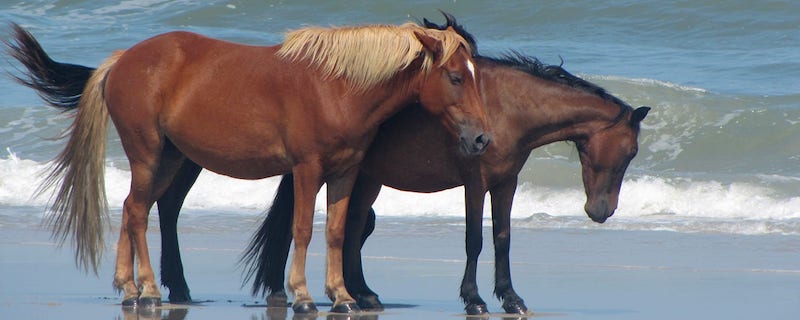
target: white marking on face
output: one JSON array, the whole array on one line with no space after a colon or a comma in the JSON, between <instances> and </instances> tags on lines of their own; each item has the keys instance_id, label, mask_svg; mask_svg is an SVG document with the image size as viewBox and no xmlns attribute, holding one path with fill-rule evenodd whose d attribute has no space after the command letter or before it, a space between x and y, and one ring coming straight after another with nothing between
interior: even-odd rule
<instances>
[{"instance_id":1,"label":"white marking on face","mask_svg":"<svg viewBox=\"0 0 800 320\"><path fill-rule=\"evenodd\" d=\"M475 76L475 69L473 64L471 60L467 60L467 68L470 72L474 80Z\"/></svg>"}]
</instances>

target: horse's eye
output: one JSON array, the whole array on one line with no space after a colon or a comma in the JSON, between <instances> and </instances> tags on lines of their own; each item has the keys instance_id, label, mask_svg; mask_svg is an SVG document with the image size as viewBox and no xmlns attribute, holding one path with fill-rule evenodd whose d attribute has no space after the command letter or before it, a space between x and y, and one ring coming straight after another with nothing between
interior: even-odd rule
<instances>
[{"instance_id":1,"label":"horse's eye","mask_svg":"<svg viewBox=\"0 0 800 320\"><path fill-rule=\"evenodd\" d=\"M450 80L453 85L459 85L463 84L463 80L460 74L452 72L448 74Z\"/></svg>"}]
</instances>

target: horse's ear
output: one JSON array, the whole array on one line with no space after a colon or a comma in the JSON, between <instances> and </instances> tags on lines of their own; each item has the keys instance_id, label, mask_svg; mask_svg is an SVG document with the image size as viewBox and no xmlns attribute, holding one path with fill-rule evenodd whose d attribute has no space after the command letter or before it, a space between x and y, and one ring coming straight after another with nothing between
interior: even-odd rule
<instances>
[{"instance_id":1,"label":"horse's ear","mask_svg":"<svg viewBox=\"0 0 800 320\"><path fill-rule=\"evenodd\" d=\"M416 31L415 29L414 34L419 41L420 41L424 48L432 54L435 60L437 60L441 57L443 49L442 44L439 40L424 33L425 32Z\"/></svg>"},{"instance_id":2,"label":"horse's ear","mask_svg":"<svg viewBox=\"0 0 800 320\"><path fill-rule=\"evenodd\" d=\"M644 106L643 106L634 110L632 115L631 118L631 124L639 124L646 116L650 110L652 108Z\"/></svg>"},{"instance_id":3,"label":"horse's ear","mask_svg":"<svg viewBox=\"0 0 800 320\"><path fill-rule=\"evenodd\" d=\"M441 30L441 27L437 24L430 21L426 18L423 18L423 24L425 28L432 29L436 29Z\"/></svg>"}]
</instances>

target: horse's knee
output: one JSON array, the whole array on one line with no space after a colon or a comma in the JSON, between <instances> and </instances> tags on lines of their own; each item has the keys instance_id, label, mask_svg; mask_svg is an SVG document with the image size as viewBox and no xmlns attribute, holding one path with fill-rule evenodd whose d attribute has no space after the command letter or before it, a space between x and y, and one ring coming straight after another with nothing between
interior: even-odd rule
<instances>
[{"instance_id":1,"label":"horse's knee","mask_svg":"<svg viewBox=\"0 0 800 320\"><path fill-rule=\"evenodd\" d=\"M510 231L508 230L502 230L504 231L499 231L494 237L496 242L497 241L501 241L506 242L510 241Z\"/></svg>"},{"instance_id":2,"label":"horse's knee","mask_svg":"<svg viewBox=\"0 0 800 320\"><path fill-rule=\"evenodd\" d=\"M312 228L308 227L309 228L303 227L296 227L292 231L293 240L296 247L307 247L310 242L312 234Z\"/></svg>"},{"instance_id":3,"label":"horse's knee","mask_svg":"<svg viewBox=\"0 0 800 320\"><path fill-rule=\"evenodd\" d=\"M328 227L326 234L326 239L328 244L338 248L342 248L345 238L345 227Z\"/></svg>"},{"instance_id":4,"label":"horse's knee","mask_svg":"<svg viewBox=\"0 0 800 320\"><path fill-rule=\"evenodd\" d=\"M505 231L497 233L494 237L495 251L498 252L508 252L510 245L510 232Z\"/></svg>"}]
</instances>

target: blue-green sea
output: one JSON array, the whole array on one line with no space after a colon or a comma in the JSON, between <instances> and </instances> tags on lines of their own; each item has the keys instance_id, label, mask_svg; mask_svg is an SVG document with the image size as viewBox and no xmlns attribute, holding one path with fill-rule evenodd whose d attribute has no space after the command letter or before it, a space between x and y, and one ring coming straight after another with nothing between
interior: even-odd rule
<instances>
[{"instance_id":1,"label":"blue-green sea","mask_svg":"<svg viewBox=\"0 0 800 320\"><path fill-rule=\"evenodd\" d=\"M397 24L424 18L443 23L439 9L452 13L477 38L480 54L492 56L515 50L551 64L562 64L567 70L604 87L633 106L646 105L653 108L643 124L639 152L625 176L618 211L604 226L592 223L583 212L584 196L577 153L570 143L557 143L534 151L522 174L513 210L514 228L596 228L630 230L663 230L681 233L703 233L800 235L800 19L800 1L620 1L606 0L584 1L276 1L111 0L5 1L0 6L0 35L8 38L8 22L17 22L34 34L55 60L95 67L115 49L125 49L153 35L174 30L188 30L231 41L266 45L281 42L284 31L309 25L332 26L373 23ZM50 140L70 124L71 118L45 106L33 91L0 76L0 224L7 224L22 215L44 215L47 197L31 197L38 184L38 174L59 151L64 141ZM258 215L268 205L278 180L243 181L204 172L186 202L186 215ZM419 220L463 216L463 189L456 189L434 194L414 194L385 189L375 206L379 215ZM125 156L112 134L107 163L107 187L113 214L118 214L130 182ZM0 63L6 71L14 73L18 66L6 56ZM324 193L319 197L318 210L324 210Z\"/></svg>"}]
</instances>

